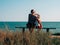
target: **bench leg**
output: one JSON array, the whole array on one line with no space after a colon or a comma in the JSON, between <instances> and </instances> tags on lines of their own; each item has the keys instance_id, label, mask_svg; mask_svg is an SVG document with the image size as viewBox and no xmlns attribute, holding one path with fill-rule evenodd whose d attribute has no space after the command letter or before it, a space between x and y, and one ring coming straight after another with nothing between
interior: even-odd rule
<instances>
[{"instance_id":1,"label":"bench leg","mask_svg":"<svg viewBox=\"0 0 60 45\"><path fill-rule=\"evenodd\" d=\"M47 28L46 31L49 32L49 28Z\"/></svg>"}]
</instances>

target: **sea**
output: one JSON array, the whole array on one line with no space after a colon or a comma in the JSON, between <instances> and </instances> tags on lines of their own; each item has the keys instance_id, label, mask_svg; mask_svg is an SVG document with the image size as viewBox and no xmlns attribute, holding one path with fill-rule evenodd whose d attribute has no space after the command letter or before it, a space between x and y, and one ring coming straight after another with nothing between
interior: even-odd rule
<instances>
[{"instance_id":1,"label":"sea","mask_svg":"<svg viewBox=\"0 0 60 45\"><path fill-rule=\"evenodd\" d=\"M13 31L18 30L14 27L26 27L27 22L0 22L0 29L4 29L8 28L10 30L15 30ZM57 28L55 29L50 29L50 32L53 33L60 33L60 22L42 22L43 27L46 28ZM43 30L41 31L47 31L45 30L41 29Z\"/></svg>"}]
</instances>

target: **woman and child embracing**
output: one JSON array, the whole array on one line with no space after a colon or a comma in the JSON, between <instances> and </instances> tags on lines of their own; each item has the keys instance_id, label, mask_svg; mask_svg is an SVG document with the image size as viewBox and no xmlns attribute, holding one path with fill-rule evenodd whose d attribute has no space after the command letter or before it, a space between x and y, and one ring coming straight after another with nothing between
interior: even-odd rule
<instances>
[{"instance_id":1,"label":"woman and child embracing","mask_svg":"<svg viewBox=\"0 0 60 45\"><path fill-rule=\"evenodd\" d=\"M29 13L28 20L27 27L28 27L30 32L33 32L34 28L38 28L39 29L38 32L41 28L42 30L42 24L40 19L40 15L36 13L34 9L32 9L30 15Z\"/></svg>"}]
</instances>

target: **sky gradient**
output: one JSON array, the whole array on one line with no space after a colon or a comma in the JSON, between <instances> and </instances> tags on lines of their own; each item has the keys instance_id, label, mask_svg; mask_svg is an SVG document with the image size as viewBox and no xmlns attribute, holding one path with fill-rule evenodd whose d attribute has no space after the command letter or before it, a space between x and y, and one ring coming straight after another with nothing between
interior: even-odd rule
<instances>
[{"instance_id":1,"label":"sky gradient","mask_svg":"<svg viewBox=\"0 0 60 45\"><path fill-rule=\"evenodd\" d=\"M0 21L27 21L28 19L28 14L29 14L31 9L35 9L35 11L39 13L41 17L41 20L44 21L60 21L60 0L0 0Z\"/></svg>"}]
</instances>

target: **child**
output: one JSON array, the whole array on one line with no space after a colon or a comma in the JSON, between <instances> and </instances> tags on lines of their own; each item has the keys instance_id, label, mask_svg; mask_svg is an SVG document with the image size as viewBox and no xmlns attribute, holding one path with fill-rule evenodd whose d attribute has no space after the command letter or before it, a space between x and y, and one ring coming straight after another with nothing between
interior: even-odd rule
<instances>
[{"instance_id":1,"label":"child","mask_svg":"<svg viewBox=\"0 0 60 45\"><path fill-rule=\"evenodd\" d=\"M40 15L36 14L35 16L37 17L36 26L37 28L42 29L42 25L40 19Z\"/></svg>"}]
</instances>

